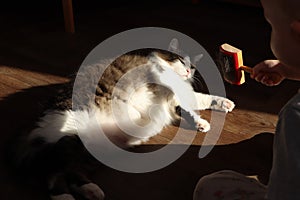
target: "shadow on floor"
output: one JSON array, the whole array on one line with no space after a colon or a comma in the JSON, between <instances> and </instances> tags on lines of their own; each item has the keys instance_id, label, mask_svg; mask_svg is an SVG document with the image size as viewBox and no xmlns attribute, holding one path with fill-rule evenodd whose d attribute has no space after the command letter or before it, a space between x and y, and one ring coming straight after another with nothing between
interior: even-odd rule
<instances>
[{"instance_id":1,"label":"shadow on floor","mask_svg":"<svg viewBox=\"0 0 300 200\"><path fill-rule=\"evenodd\" d=\"M215 146L213 149L205 158L199 159L198 154L201 146L190 146L186 152L176 161L170 165L160 170L154 172L139 174L135 174L120 172L98 164L89 173L92 179L102 187L106 194L108 200L127 199L192 199L192 194L198 180L204 175L216 171L224 169L229 169L237 171L247 175L257 175L262 182L267 183L269 172L271 167L272 149L273 134L269 133L261 133L250 139L234 144ZM0 102L1 118L1 152L0 156L1 166L0 175L1 195L1 199L7 199L38 200L47 199L47 192L43 184L34 180L21 179L7 164L6 158L9 142L15 140L20 134L20 132L26 130L22 127L29 127L42 111L42 106L36 102L46 102L61 85L53 85L51 86L35 87L12 95ZM161 145L144 145L133 148L133 150L138 153L153 151L162 147Z\"/></svg>"}]
</instances>

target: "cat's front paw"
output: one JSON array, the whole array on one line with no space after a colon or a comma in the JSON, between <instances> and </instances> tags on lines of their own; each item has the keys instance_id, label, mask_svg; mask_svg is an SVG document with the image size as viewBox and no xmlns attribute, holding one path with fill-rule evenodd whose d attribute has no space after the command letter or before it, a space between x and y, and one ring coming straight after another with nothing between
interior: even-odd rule
<instances>
[{"instance_id":1,"label":"cat's front paw","mask_svg":"<svg viewBox=\"0 0 300 200\"><path fill-rule=\"evenodd\" d=\"M196 123L196 127L198 131L204 132L208 132L210 130L210 126L209 122L205 121L207 120L202 119L198 119Z\"/></svg>"},{"instance_id":2,"label":"cat's front paw","mask_svg":"<svg viewBox=\"0 0 300 200\"><path fill-rule=\"evenodd\" d=\"M235 106L234 102L230 100L225 98L222 102L222 109L226 112L231 112L233 110Z\"/></svg>"},{"instance_id":3,"label":"cat's front paw","mask_svg":"<svg viewBox=\"0 0 300 200\"><path fill-rule=\"evenodd\" d=\"M228 113L226 112L230 112L234 109L235 105L234 102L226 98L221 97L217 97L219 98L213 100L211 106L212 109L222 111Z\"/></svg>"}]
</instances>

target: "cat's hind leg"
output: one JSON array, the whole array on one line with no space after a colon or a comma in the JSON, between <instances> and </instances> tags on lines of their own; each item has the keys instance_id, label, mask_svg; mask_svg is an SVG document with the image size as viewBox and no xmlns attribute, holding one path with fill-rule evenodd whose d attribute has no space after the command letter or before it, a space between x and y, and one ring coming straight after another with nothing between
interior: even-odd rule
<instances>
[{"instance_id":1,"label":"cat's hind leg","mask_svg":"<svg viewBox=\"0 0 300 200\"><path fill-rule=\"evenodd\" d=\"M51 200L76 200L75 196L81 195L84 199L89 200L103 200L105 195L103 191L101 190L99 186L93 183L84 175L78 172L73 172L71 173L58 173L52 176L49 180L49 188L50 196Z\"/></svg>"},{"instance_id":2,"label":"cat's hind leg","mask_svg":"<svg viewBox=\"0 0 300 200\"><path fill-rule=\"evenodd\" d=\"M94 183L91 182L84 174L77 172L73 173L70 173L68 177L71 191L78 194L88 200L103 200L105 196L104 193L100 187Z\"/></svg>"},{"instance_id":3,"label":"cat's hind leg","mask_svg":"<svg viewBox=\"0 0 300 200\"><path fill-rule=\"evenodd\" d=\"M50 195L51 200L75 200L75 199L71 193L65 176L63 173L58 173L51 176L48 181L48 187Z\"/></svg>"},{"instance_id":4,"label":"cat's hind leg","mask_svg":"<svg viewBox=\"0 0 300 200\"><path fill-rule=\"evenodd\" d=\"M84 147L78 136L65 136L58 141L55 145L56 157L57 162L59 162L58 167L59 170L48 178L48 186L51 197L52 200L72 200L77 198L75 197L81 196L88 200L100 200L104 199L104 192L95 184L90 181L85 174L87 173L87 170L95 164L89 154Z\"/></svg>"}]
</instances>

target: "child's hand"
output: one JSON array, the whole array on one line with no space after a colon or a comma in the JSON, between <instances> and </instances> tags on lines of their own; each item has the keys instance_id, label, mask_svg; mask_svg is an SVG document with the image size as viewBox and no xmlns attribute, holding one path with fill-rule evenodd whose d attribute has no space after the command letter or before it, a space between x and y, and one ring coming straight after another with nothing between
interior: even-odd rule
<instances>
[{"instance_id":1,"label":"child's hand","mask_svg":"<svg viewBox=\"0 0 300 200\"><path fill-rule=\"evenodd\" d=\"M277 60L266 60L262 62L253 67L253 71L251 75L251 79L252 78L259 82L268 86L273 86L277 85L282 82L285 78L285 77L282 72L281 67L282 69L282 64Z\"/></svg>"}]
</instances>

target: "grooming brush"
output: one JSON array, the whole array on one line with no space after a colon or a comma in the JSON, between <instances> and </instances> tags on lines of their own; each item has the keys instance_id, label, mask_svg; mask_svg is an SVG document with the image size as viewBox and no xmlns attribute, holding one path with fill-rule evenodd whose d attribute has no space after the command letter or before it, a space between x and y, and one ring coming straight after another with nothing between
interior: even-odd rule
<instances>
[{"instance_id":1,"label":"grooming brush","mask_svg":"<svg viewBox=\"0 0 300 200\"><path fill-rule=\"evenodd\" d=\"M232 84L239 85L243 84L245 82L245 78L244 71L250 73L252 73L252 68L243 65L242 50L225 43L220 46L219 53L219 62L223 72L223 76L226 81Z\"/></svg>"}]
</instances>

